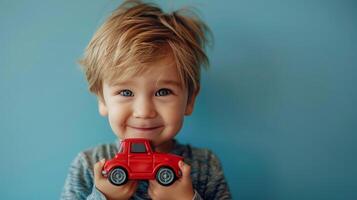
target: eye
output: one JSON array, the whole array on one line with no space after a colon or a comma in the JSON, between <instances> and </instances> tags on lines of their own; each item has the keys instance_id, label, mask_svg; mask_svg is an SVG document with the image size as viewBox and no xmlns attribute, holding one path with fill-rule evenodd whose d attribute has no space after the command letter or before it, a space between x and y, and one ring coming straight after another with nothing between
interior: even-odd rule
<instances>
[{"instance_id":1,"label":"eye","mask_svg":"<svg viewBox=\"0 0 357 200\"><path fill-rule=\"evenodd\" d=\"M159 90L155 93L155 96L166 96L173 93L172 92L170 89L164 88Z\"/></svg>"},{"instance_id":2,"label":"eye","mask_svg":"<svg viewBox=\"0 0 357 200\"><path fill-rule=\"evenodd\" d=\"M121 90L119 93L120 95L125 96L134 96L132 91L125 89L126 90Z\"/></svg>"}]
</instances>

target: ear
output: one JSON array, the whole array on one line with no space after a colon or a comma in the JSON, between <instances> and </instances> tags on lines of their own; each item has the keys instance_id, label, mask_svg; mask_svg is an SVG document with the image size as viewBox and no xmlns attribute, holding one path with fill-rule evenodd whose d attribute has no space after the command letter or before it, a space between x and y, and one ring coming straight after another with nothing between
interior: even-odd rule
<instances>
[{"instance_id":1,"label":"ear","mask_svg":"<svg viewBox=\"0 0 357 200\"><path fill-rule=\"evenodd\" d=\"M193 111L196 98L200 90L200 87L197 88L197 89L188 100L186 107L185 114L187 116L191 115Z\"/></svg>"},{"instance_id":2,"label":"ear","mask_svg":"<svg viewBox=\"0 0 357 200\"><path fill-rule=\"evenodd\" d=\"M105 103L105 101L102 97L98 97L98 108L100 115L104 117L108 115L108 111L107 107Z\"/></svg>"}]
</instances>

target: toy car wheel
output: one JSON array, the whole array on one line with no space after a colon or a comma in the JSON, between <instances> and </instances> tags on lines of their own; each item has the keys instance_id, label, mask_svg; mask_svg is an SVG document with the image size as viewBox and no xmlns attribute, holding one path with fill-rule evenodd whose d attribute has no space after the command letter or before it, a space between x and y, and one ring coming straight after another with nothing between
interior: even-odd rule
<instances>
[{"instance_id":1,"label":"toy car wheel","mask_svg":"<svg viewBox=\"0 0 357 200\"><path fill-rule=\"evenodd\" d=\"M170 168L166 167L161 167L156 174L156 179L160 184L164 186L168 186L172 184L175 180L175 175L174 171Z\"/></svg>"},{"instance_id":2,"label":"toy car wheel","mask_svg":"<svg viewBox=\"0 0 357 200\"><path fill-rule=\"evenodd\" d=\"M126 171L122 168L121 167L117 167L117 168L112 169L109 174L109 181L114 185L119 186L125 184L127 182L128 178Z\"/></svg>"}]
</instances>

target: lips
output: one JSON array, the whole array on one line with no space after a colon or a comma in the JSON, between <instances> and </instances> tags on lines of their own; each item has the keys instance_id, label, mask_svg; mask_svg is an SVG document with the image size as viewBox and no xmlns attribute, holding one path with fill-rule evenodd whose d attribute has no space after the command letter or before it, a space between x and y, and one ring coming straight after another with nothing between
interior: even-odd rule
<instances>
[{"instance_id":1,"label":"lips","mask_svg":"<svg viewBox=\"0 0 357 200\"><path fill-rule=\"evenodd\" d=\"M134 126L133 126L128 126L131 128L142 131L150 131L163 127L161 126L146 127Z\"/></svg>"}]
</instances>

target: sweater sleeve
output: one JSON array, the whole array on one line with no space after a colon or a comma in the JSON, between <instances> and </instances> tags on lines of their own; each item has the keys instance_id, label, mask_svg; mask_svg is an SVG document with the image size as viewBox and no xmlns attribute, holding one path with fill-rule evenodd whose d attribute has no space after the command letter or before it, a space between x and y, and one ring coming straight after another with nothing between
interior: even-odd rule
<instances>
[{"instance_id":1,"label":"sweater sleeve","mask_svg":"<svg viewBox=\"0 0 357 200\"><path fill-rule=\"evenodd\" d=\"M215 154L210 151L208 151L208 155L207 159L208 169L207 175L208 177L205 194L204 195L202 199L232 199L227 182L226 182L221 164L219 160Z\"/></svg>"},{"instance_id":2,"label":"sweater sleeve","mask_svg":"<svg viewBox=\"0 0 357 200\"><path fill-rule=\"evenodd\" d=\"M93 183L93 172L88 161L85 158L85 154L80 152L70 165L69 172L65 181L60 200L104 200L106 199L102 193L98 190L96 188Z\"/></svg>"}]
</instances>

